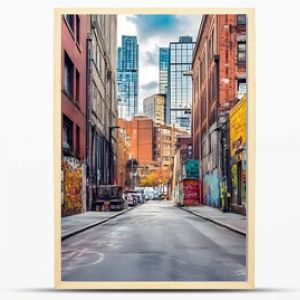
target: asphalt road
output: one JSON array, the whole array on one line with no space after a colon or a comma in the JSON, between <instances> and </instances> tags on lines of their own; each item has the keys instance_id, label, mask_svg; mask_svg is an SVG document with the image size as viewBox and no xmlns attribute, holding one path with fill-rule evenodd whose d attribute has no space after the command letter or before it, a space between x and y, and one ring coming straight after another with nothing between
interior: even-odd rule
<instances>
[{"instance_id":1,"label":"asphalt road","mask_svg":"<svg viewBox=\"0 0 300 300\"><path fill-rule=\"evenodd\" d=\"M174 206L171 202L163 201L149 201L119 217L62 241L62 281L69 281L242 281L246 280L246 237L186 212Z\"/></svg>"}]
</instances>

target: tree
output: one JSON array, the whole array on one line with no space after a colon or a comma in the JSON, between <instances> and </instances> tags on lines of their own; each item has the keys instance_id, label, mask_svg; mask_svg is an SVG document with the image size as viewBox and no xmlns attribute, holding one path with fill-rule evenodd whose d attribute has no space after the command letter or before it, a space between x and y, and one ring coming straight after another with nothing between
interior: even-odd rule
<instances>
[{"instance_id":1,"label":"tree","mask_svg":"<svg viewBox=\"0 0 300 300\"><path fill-rule=\"evenodd\" d=\"M149 173L144 177L142 178L140 182L140 186L144 186L142 187L149 186L156 187L160 185L165 185L169 183L170 179L170 170L168 169L157 169L159 170L154 170Z\"/></svg>"}]
</instances>

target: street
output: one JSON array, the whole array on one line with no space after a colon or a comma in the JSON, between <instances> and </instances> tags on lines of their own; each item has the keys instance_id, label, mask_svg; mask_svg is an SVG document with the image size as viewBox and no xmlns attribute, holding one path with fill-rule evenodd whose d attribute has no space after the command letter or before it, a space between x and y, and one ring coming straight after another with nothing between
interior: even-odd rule
<instances>
[{"instance_id":1,"label":"street","mask_svg":"<svg viewBox=\"0 0 300 300\"><path fill-rule=\"evenodd\" d=\"M114 219L62 241L62 281L246 281L246 237L175 207L171 201L155 201L151 200Z\"/></svg>"}]
</instances>

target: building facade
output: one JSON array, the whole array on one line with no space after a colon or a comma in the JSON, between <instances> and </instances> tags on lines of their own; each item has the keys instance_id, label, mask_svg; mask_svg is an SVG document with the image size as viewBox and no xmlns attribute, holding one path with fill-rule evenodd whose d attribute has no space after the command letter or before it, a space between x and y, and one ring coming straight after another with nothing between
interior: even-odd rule
<instances>
[{"instance_id":1,"label":"building facade","mask_svg":"<svg viewBox=\"0 0 300 300\"><path fill-rule=\"evenodd\" d=\"M86 16L82 15L63 15L61 25L61 79L61 109L62 113L61 117L62 139L62 204L62 216L66 216L83 212L85 211L86 191L85 185L86 175L86 40L87 34L86 30L87 20Z\"/></svg>"},{"instance_id":2,"label":"building facade","mask_svg":"<svg viewBox=\"0 0 300 300\"><path fill-rule=\"evenodd\" d=\"M97 196L97 185L110 184L114 183L116 164L116 134L114 129L117 124L117 93L116 88L117 84L116 63L117 31L117 15L88 15L88 32L87 81L88 92L87 129L87 174L88 178L87 183L88 192L87 207L88 211L92 209L93 203Z\"/></svg>"},{"instance_id":3,"label":"building facade","mask_svg":"<svg viewBox=\"0 0 300 300\"><path fill-rule=\"evenodd\" d=\"M128 138L129 146L129 150L131 155L130 159L136 159L139 165L145 165L153 163L153 151L154 143L153 145L154 124L153 120L144 116L136 116L131 120L129 121L121 118L117 121L120 128L124 128L126 130L126 134Z\"/></svg>"},{"instance_id":4,"label":"building facade","mask_svg":"<svg viewBox=\"0 0 300 300\"><path fill-rule=\"evenodd\" d=\"M155 94L149 97L148 97L143 100L143 112L145 116L152 119L156 122L159 122L164 123L165 121L165 94Z\"/></svg>"},{"instance_id":5,"label":"building facade","mask_svg":"<svg viewBox=\"0 0 300 300\"><path fill-rule=\"evenodd\" d=\"M159 93L163 94L167 94L168 90L168 80L169 60L169 48L159 48Z\"/></svg>"},{"instance_id":6,"label":"building facade","mask_svg":"<svg viewBox=\"0 0 300 300\"><path fill-rule=\"evenodd\" d=\"M191 69L192 57L195 44L190 36L181 36L178 42L171 42L169 48L169 62L168 85L167 103L166 110L166 122L183 128L190 129L191 127L191 115L192 93L192 79L190 76L186 76L185 73Z\"/></svg>"},{"instance_id":7,"label":"building facade","mask_svg":"<svg viewBox=\"0 0 300 300\"><path fill-rule=\"evenodd\" d=\"M171 167L173 162L174 157L177 144L178 137L184 135L184 136L189 135L189 132L176 127L174 125L170 125L156 122L154 128L154 151L153 155L155 161L159 167Z\"/></svg>"},{"instance_id":8,"label":"building facade","mask_svg":"<svg viewBox=\"0 0 300 300\"><path fill-rule=\"evenodd\" d=\"M232 165L230 160L229 121L229 112L240 100L246 92L246 15L204 15L200 27L195 48L192 65L193 83L193 107L192 116L193 157L201 161L200 168L200 178L202 182L201 201L206 204L226 210L231 210L245 213L245 200L236 200L234 195L242 195L243 193L234 191L239 188L231 180Z\"/></svg>"},{"instance_id":9,"label":"building facade","mask_svg":"<svg viewBox=\"0 0 300 300\"><path fill-rule=\"evenodd\" d=\"M139 74L139 47L136 36L122 36L122 46L118 47L117 54L117 67L119 103L118 104L118 110L120 118L125 118L123 119L130 120L138 111L138 96Z\"/></svg>"}]
</instances>

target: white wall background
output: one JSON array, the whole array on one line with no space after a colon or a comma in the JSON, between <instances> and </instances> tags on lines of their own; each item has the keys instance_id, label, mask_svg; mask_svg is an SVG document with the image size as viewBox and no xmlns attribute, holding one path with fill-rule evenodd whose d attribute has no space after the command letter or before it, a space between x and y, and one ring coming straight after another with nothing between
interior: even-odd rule
<instances>
[{"instance_id":1,"label":"white wall background","mask_svg":"<svg viewBox=\"0 0 300 300\"><path fill-rule=\"evenodd\" d=\"M300 151L299 98L300 81L299 12L296 1L289 0L283 1L224 1L220 0L192 1L164 1L158 0L146 1L86 0L20 1L10 0L1 2L0 30L1 34L0 53L0 177L0 223L1 232L0 239L0 282L2 299L93 299L119 297L127 299L152 299L158 295L150 293L145 294L135 293L107 293L100 295L96 292L64 292L52 290L54 273L53 266L53 152L52 130L53 92L53 7L125 7L155 7L172 5L178 7L200 6L213 7L256 7L257 47L257 109L256 224L256 281L257 291L248 293L232 292L207 292L203 295L193 292L186 295L165 293L160 296L179 300L183 297L213 299L219 298L228 299L300 299L300 245L299 241L300 221L300 172L299 155Z\"/></svg>"}]
</instances>

